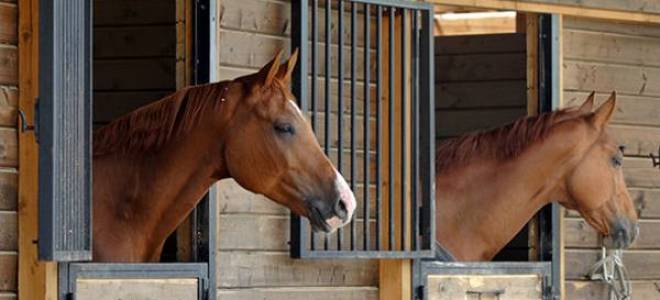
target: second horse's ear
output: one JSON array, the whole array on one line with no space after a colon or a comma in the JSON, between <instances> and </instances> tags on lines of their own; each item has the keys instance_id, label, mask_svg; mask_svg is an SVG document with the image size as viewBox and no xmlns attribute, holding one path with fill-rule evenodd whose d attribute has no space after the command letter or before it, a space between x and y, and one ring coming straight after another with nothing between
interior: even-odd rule
<instances>
[{"instance_id":1,"label":"second horse's ear","mask_svg":"<svg viewBox=\"0 0 660 300\"><path fill-rule=\"evenodd\" d=\"M613 114L616 104L616 93L617 92L613 91L608 100L604 103L598 108L597 108L592 117L592 123L596 128L601 129L605 126L610 119Z\"/></svg>"},{"instance_id":2,"label":"second horse's ear","mask_svg":"<svg viewBox=\"0 0 660 300\"><path fill-rule=\"evenodd\" d=\"M595 95L595 91L592 91L591 93L580 107L579 109L579 113L583 115L586 114L591 113L593 107Z\"/></svg>"},{"instance_id":3,"label":"second horse's ear","mask_svg":"<svg viewBox=\"0 0 660 300\"><path fill-rule=\"evenodd\" d=\"M263 80L264 86L270 86L278 73L280 65L280 61L283 51L280 49L274 58L268 63L261 68L258 73L259 74L259 78Z\"/></svg>"},{"instance_id":4,"label":"second horse's ear","mask_svg":"<svg viewBox=\"0 0 660 300\"><path fill-rule=\"evenodd\" d=\"M289 58L287 62L283 63L279 68L278 73L276 77L282 82L285 84L289 84L291 80L292 73L294 69L297 62L298 54L298 49L296 48Z\"/></svg>"}]
</instances>

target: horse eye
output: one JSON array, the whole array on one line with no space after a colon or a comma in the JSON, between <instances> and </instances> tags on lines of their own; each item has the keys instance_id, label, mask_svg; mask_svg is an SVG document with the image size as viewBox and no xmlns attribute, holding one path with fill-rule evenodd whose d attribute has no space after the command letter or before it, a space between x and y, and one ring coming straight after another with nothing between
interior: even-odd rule
<instances>
[{"instance_id":1,"label":"horse eye","mask_svg":"<svg viewBox=\"0 0 660 300\"><path fill-rule=\"evenodd\" d=\"M291 135L295 134L295 130L293 126L291 124L287 123L275 123L274 128L278 133L287 134L291 134Z\"/></svg>"},{"instance_id":2,"label":"horse eye","mask_svg":"<svg viewBox=\"0 0 660 300\"><path fill-rule=\"evenodd\" d=\"M618 156L613 156L612 159L612 164L616 167L620 167L622 164L622 159Z\"/></svg>"}]
</instances>

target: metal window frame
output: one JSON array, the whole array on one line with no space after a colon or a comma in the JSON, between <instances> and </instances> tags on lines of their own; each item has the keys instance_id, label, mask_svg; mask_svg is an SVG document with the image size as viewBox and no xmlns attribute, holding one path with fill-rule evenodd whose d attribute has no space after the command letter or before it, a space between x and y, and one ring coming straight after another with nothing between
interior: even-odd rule
<instances>
[{"instance_id":1,"label":"metal window frame","mask_svg":"<svg viewBox=\"0 0 660 300\"><path fill-rule=\"evenodd\" d=\"M429 167L419 169L420 179L425 181L419 187L419 196L411 203L421 203L423 208L418 211L414 207L411 216L419 218L419 228L414 228L413 232L415 241L419 238L419 243L409 249L386 250L389 248L378 245L375 249L357 249L352 239L350 249L334 250L309 248L309 241L311 231L308 221L296 215L291 214L290 238L290 255L294 258L389 258L398 259L409 258L432 257L435 252L435 162L435 138L434 101L414 101L419 103L418 113L420 141L418 150L420 150L419 165ZM342 1L346 3L353 3L399 9L412 10L420 14L421 25L419 33L419 49L411 48L418 51L419 57L411 61L412 67L419 63L419 83L407 88L418 89L413 97L418 96L419 99L430 99L434 98L433 35L433 4L403 0L356 0ZM302 111L308 111L309 107L307 74L310 69L310 51L308 38L309 0L292 1L292 49L299 49L300 58L293 74L293 92L299 101ZM420 64L417 60L428 62L428 64ZM340 238L337 244L341 244ZM392 123L391 127L397 126ZM403 90L406 91L405 84Z\"/></svg>"}]
</instances>

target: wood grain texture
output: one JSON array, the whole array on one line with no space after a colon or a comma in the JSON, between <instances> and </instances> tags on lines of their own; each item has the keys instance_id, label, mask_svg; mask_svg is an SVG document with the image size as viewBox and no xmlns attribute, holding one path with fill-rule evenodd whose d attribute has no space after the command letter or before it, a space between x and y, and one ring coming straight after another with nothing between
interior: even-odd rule
<instances>
[{"instance_id":1,"label":"wood grain texture","mask_svg":"<svg viewBox=\"0 0 660 300\"><path fill-rule=\"evenodd\" d=\"M505 53L485 54L463 55L457 55L436 57L435 62L436 78L436 82L469 81L507 80L517 79L524 80L526 75L526 57L524 52L519 53Z\"/></svg>"},{"instance_id":2,"label":"wood grain texture","mask_svg":"<svg viewBox=\"0 0 660 300\"><path fill-rule=\"evenodd\" d=\"M566 227L565 236L566 247L573 248L598 248L601 244L601 239L599 234L582 218L566 218L564 223ZM660 246L660 221L654 220L643 220L639 222L640 229L640 233L639 237L631 247L631 249L653 249L657 250Z\"/></svg>"},{"instance_id":3,"label":"wood grain texture","mask_svg":"<svg viewBox=\"0 0 660 300\"><path fill-rule=\"evenodd\" d=\"M17 261L17 255L4 252L0 252L0 292L15 291L17 290L17 277L18 270Z\"/></svg>"},{"instance_id":4,"label":"wood grain texture","mask_svg":"<svg viewBox=\"0 0 660 300\"><path fill-rule=\"evenodd\" d=\"M593 19L594 18L584 18L572 16L566 16L564 19L564 28L567 30L579 30L600 33L612 33L630 36L660 37L660 27L656 24L652 24L636 22L623 22L626 20L617 21Z\"/></svg>"},{"instance_id":5,"label":"wood grain texture","mask_svg":"<svg viewBox=\"0 0 660 300\"><path fill-rule=\"evenodd\" d=\"M256 288L242 289L220 290L217 295L218 299L227 300L259 299L268 300L297 300L320 299L326 299L330 296L332 299L351 300L373 300L378 299L378 292L377 288L371 287L296 287L292 288Z\"/></svg>"},{"instance_id":6,"label":"wood grain texture","mask_svg":"<svg viewBox=\"0 0 660 300\"><path fill-rule=\"evenodd\" d=\"M436 109L441 109L486 108L503 107L507 108L520 107L524 105L526 101L525 88L525 80L505 80L503 81L487 81L465 82L452 82L436 84L435 89L435 93Z\"/></svg>"},{"instance_id":7,"label":"wood grain texture","mask_svg":"<svg viewBox=\"0 0 660 300\"><path fill-rule=\"evenodd\" d=\"M16 4L0 3L0 43L4 44L8 44L17 45L17 28L18 24L17 17L18 17Z\"/></svg>"},{"instance_id":8,"label":"wood grain texture","mask_svg":"<svg viewBox=\"0 0 660 300\"><path fill-rule=\"evenodd\" d=\"M590 62L579 62L567 60L563 63L564 85L564 90L571 90L591 91L593 90L604 91L616 89L619 93L624 94L660 97L660 86L654 83L660 81L660 68L641 66L616 65Z\"/></svg>"},{"instance_id":9,"label":"wood grain texture","mask_svg":"<svg viewBox=\"0 0 660 300\"><path fill-rule=\"evenodd\" d=\"M630 280L652 280L660 277L660 252L651 250L635 250L631 251L624 251L623 257L623 261L627 268ZM592 267L600 258L601 250L565 249L566 259L566 280L577 279L584 279Z\"/></svg>"},{"instance_id":10,"label":"wood grain texture","mask_svg":"<svg viewBox=\"0 0 660 300\"><path fill-rule=\"evenodd\" d=\"M163 279L89 279L83 278L76 281L76 299L95 300L110 300L123 299L146 300L193 300L198 299L198 280L189 278Z\"/></svg>"},{"instance_id":11,"label":"wood grain texture","mask_svg":"<svg viewBox=\"0 0 660 300\"><path fill-rule=\"evenodd\" d=\"M6 46L0 45L0 85L14 85L14 86L18 84L18 52L17 48L10 46Z\"/></svg>"},{"instance_id":12,"label":"wood grain texture","mask_svg":"<svg viewBox=\"0 0 660 300\"><path fill-rule=\"evenodd\" d=\"M94 59L107 58L146 57L151 57L170 56L174 58L176 50L176 28L172 25L162 25L158 26L111 27L103 27L94 29Z\"/></svg>"},{"instance_id":13,"label":"wood grain texture","mask_svg":"<svg viewBox=\"0 0 660 300\"><path fill-rule=\"evenodd\" d=\"M660 55L658 55L658 48L660 48L660 37L656 38L632 36L628 35L606 33L566 30L564 36L564 45L565 59L570 60L604 61L615 64L626 64L650 66L660 66Z\"/></svg>"},{"instance_id":14,"label":"wood grain texture","mask_svg":"<svg viewBox=\"0 0 660 300\"><path fill-rule=\"evenodd\" d=\"M19 93L17 87L0 86L0 126L8 126L12 127L16 126L17 118L18 95Z\"/></svg>"},{"instance_id":15,"label":"wood grain texture","mask_svg":"<svg viewBox=\"0 0 660 300\"><path fill-rule=\"evenodd\" d=\"M15 171L11 170L4 170L0 172L0 210L11 211L15 211L17 208L17 203L18 175Z\"/></svg>"},{"instance_id":16,"label":"wood grain texture","mask_svg":"<svg viewBox=\"0 0 660 300\"><path fill-rule=\"evenodd\" d=\"M13 212L0 211L0 251L17 251L18 248L17 243L18 237L17 214Z\"/></svg>"},{"instance_id":17,"label":"wood grain texture","mask_svg":"<svg viewBox=\"0 0 660 300\"><path fill-rule=\"evenodd\" d=\"M435 56L454 55L477 54L505 53L518 52L525 52L525 44L526 33L509 33L507 34L485 34L461 36L435 36L434 41L435 46L434 48Z\"/></svg>"},{"instance_id":18,"label":"wood grain texture","mask_svg":"<svg viewBox=\"0 0 660 300\"><path fill-rule=\"evenodd\" d=\"M429 275L428 280L429 300L454 299L494 299L503 300L526 299L542 299L542 279L537 275L532 274L528 275ZM492 291L502 291L495 293Z\"/></svg>"},{"instance_id":19,"label":"wood grain texture","mask_svg":"<svg viewBox=\"0 0 660 300\"><path fill-rule=\"evenodd\" d=\"M624 158L624 175L626 183L628 187L651 188L660 188L660 173L657 168L653 168L650 158Z\"/></svg>"},{"instance_id":20,"label":"wood grain texture","mask_svg":"<svg viewBox=\"0 0 660 300\"><path fill-rule=\"evenodd\" d=\"M650 97L646 96L622 95L617 95L617 103L615 112L610 122L611 128L621 124L628 125L641 125L645 128L651 128L647 126L660 127L660 119L656 117L660 114L660 97L654 96ZM583 102L591 91L565 91L563 94L568 106L577 106ZM611 92L615 87L609 89L609 91L605 90L599 90L596 94L595 105L600 105L607 100ZM633 127L635 128L644 129L640 127Z\"/></svg>"},{"instance_id":21,"label":"wood grain texture","mask_svg":"<svg viewBox=\"0 0 660 300\"><path fill-rule=\"evenodd\" d=\"M111 90L115 91L120 90L162 90L173 89L175 86L175 78L174 74L175 68L175 62L173 58L145 58L147 59L124 60L98 60L94 61L94 87L95 91L102 90Z\"/></svg>"},{"instance_id":22,"label":"wood grain texture","mask_svg":"<svg viewBox=\"0 0 660 300\"><path fill-rule=\"evenodd\" d=\"M567 299L597 300L608 299L609 297L609 286L608 286L601 282L591 281L566 281L566 289ZM647 299L660 299L660 281L632 281L632 299L638 299L642 300Z\"/></svg>"},{"instance_id":23,"label":"wood grain texture","mask_svg":"<svg viewBox=\"0 0 660 300\"><path fill-rule=\"evenodd\" d=\"M134 0L95 0L93 4L94 14L94 26L101 26L132 25L142 25L169 24L174 25L175 21L175 1L147 0L141 0L137 6Z\"/></svg>"},{"instance_id":24,"label":"wood grain texture","mask_svg":"<svg viewBox=\"0 0 660 300\"><path fill-rule=\"evenodd\" d=\"M629 187L628 189L631 196L635 204L640 219L656 219L660 218L660 190L654 189L647 189L641 188ZM566 216L573 217L578 217L580 216L578 212L574 210L566 210Z\"/></svg>"},{"instance_id":25,"label":"wood grain texture","mask_svg":"<svg viewBox=\"0 0 660 300\"><path fill-rule=\"evenodd\" d=\"M373 286L377 284L378 273L375 261L369 260L329 260L325 259L303 260L290 259L288 252L223 252L218 252L218 267L217 271L220 288L256 287L278 287L315 286L321 287L342 286Z\"/></svg>"},{"instance_id":26,"label":"wood grain texture","mask_svg":"<svg viewBox=\"0 0 660 300\"><path fill-rule=\"evenodd\" d=\"M10 128L0 128L0 167L8 167L13 168L18 166L18 138L16 129Z\"/></svg>"}]
</instances>

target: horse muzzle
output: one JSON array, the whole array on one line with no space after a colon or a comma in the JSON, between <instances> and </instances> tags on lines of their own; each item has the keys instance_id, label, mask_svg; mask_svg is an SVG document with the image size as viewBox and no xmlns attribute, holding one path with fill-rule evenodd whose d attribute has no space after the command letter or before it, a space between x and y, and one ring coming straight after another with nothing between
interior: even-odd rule
<instances>
[{"instance_id":1,"label":"horse muzzle","mask_svg":"<svg viewBox=\"0 0 660 300\"><path fill-rule=\"evenodd\" d=\"M609 248L620 249L625 249L629 247L636 240L639 235L639 226L637 222L634 222L626 218L618 218L610 224L611 228L610 235L606 236L603 240L605 247Z\"/></svg>"}]
</instances>

